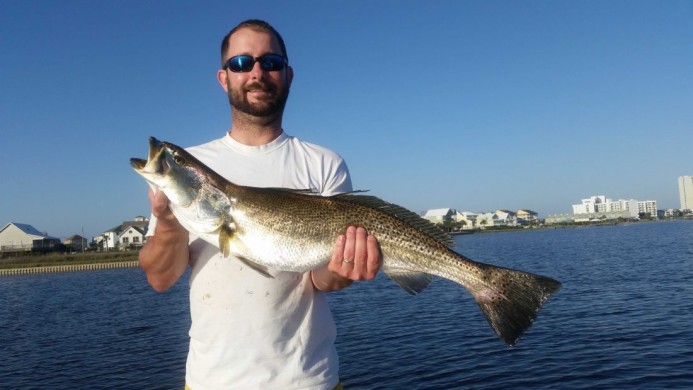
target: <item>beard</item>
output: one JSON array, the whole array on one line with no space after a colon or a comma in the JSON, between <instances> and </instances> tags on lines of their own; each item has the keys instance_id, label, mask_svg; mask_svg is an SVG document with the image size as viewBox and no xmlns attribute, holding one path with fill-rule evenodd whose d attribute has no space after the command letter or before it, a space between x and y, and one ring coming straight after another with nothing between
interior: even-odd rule
<instances>
[{"instance_id":1,"label":"beard","mask_svg":"<svg viewBox=\"0 0 693 390\"><path fill-rule=\"evenodd\" d=\"M256 82L239 89L233 89L228 82L228 96L229 102L234 110L255 117L273 120L277 117L282 115L289 93L289 87L279 91L275 85ZM256 103L251 103L248 101L246 91L251 90L259 90L272 93L273 95Z\"/></svg>"}]
</instances>

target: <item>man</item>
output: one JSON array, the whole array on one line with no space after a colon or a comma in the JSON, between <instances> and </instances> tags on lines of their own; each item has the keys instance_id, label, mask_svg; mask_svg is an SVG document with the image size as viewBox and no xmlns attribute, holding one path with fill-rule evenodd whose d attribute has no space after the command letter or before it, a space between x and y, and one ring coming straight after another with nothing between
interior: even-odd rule
<instances>
[{"instance_id":1,"label":"man","mask_svg":"<svg viewBox=\"0 0 693 390\"><path fill-rule=\"evenodd\" d=\"M156 291L164 291L173 285L190 265L190 307L192 320L190 346L186 369L186 387L195 390L268 388L273 389L334 389L338 384L338 361L334 344L336 335L335 326L323 293L347 287L354 280L369 280L375 277L381 262L378 242L362 228L350 227L336 240L332 256L325 267L303 274L270 270L274 278L266 278L232 257L224 257L217 248L190 234L181 226L168 208L168 200L162 192L149 193L152 209L148 241L140 252L139 260L150 284ZM220 174L236 184L264 187L310 188L325 196L352 190L348 170L342 158L330 150L301 141L282 132L282 117L293 76L283 40L276 30L264 21L250 20L238 24L222 41L222 67L217 73L218 81L227 94L231 105L232 129L220 139L189 149L192 154Z\"/></svg>"}]
</instances>

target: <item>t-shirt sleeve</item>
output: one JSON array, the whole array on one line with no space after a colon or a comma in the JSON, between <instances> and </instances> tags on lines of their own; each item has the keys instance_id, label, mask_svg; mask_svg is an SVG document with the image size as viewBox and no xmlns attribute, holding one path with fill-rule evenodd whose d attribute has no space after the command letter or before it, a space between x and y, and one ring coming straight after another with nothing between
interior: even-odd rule
<instances>
[{"instance_id":1,"label":"t-shirt sleeve","mask_svg":"<svg viewBox=\"0 0 693 390\"><path fill-rule=\"evenodd\" d=\"M340 157L334 165L333 169L329 170L322 193L323 196L329 196L353 191L352 183L346 162Z\"/></svg>"}]
</instances>

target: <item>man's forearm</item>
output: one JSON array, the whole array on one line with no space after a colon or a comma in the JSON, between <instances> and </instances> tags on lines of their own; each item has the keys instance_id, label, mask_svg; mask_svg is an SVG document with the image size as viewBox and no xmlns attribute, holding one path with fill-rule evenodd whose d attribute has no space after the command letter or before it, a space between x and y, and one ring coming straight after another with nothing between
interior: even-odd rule
<instances>
[{"instance_id":1,"label":"man's forearm","mask_svg":"<svg viewBox=\"0 0 693 390\"><path fill-rule=\"evenodd\" d=\"M157 291L161 292L165 291L175 284L185 271L189 263L188 233L180 233L168 234L156 234L148 238L147 242L140 252L139 257L139 262L140 266L146 274L149 284Z\"/></svg>"}]
</instances>

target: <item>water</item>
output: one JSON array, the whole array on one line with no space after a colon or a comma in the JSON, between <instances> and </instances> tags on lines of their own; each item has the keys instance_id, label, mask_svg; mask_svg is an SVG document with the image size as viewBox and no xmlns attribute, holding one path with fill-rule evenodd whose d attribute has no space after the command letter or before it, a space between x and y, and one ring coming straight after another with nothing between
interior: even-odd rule
<instances>
[{"instance_id":1,"label":"water","mask_svg":"<svg viewBox=\"0 0 693 390\"><path fill-rule=\"evenodd\" d=\"M185 359L187 352L187 331L190 325L186 283L179 283L169 292L160 295L149 288L143 273L138 268L0 277L0 385L8 389L182 389L184 384Z\"/></svg>"},{"instance_id":2,"label":"water","mask_svg":"<svg viewBox=\"0 0 693 390\"><path fill-rule=\"evenodd\" d=\"M348 389L538 389L616 389L693 388L693 251L693 220L598 227L456 236L457 250L477 260L535 272L561 279L564 288L545 304L537 320L515 347L506 347L493 333L467 291L446 280L435 280L425 292L412 298L380 274L375 282L358 283L344 291L329 295L337 326L342 380ZM0 277L0 382L5 388L38 389L182 389L189 320L187 301L187 280L182 280L169 293L157 294L148 287L144 277L137 269Z\"/></svg>"}]
</instances>

